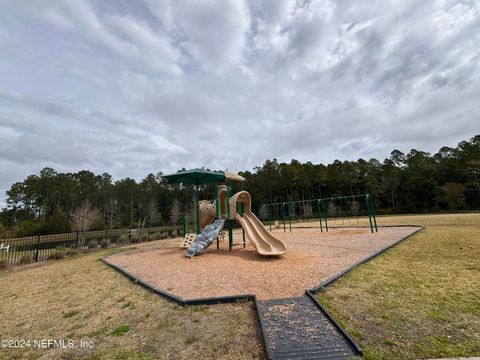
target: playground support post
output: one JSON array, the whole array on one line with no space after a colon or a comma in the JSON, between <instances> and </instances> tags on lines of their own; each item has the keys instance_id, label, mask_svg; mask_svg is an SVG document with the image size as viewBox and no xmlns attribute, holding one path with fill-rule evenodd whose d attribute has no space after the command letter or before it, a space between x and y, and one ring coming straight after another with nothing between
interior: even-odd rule
<instances>
[{"instance_id":1,"label":"playground support post","mask_svg":"<svg viewBox=\"0 0 480 360\"><path fill-rule=\"evenodd\" d=\"M370 223L370 230L372 233L373 234L372 214L372 212L370 208L370 196L371 195L367 194L365 196L365 205L367 205L368 219L368 220Z\"/></svg>"},{"instance_id":2,"label":"playground support post","mask_svg":"<svg viewBox=\"0 0 480 360\"><path fill-rule=\"evenodd\" d=\"M217 188L216 197L216 218L218 219L222 216L221 212L221 208L219 192Z\"/></svg>"},{"instance_id":3,"label":"playground support post","mask_svg":"<svg viewBox=\"0 0 480 360\"><path fill-rule=\"evenodd\" d=\"M289 224L289 228L290 232L292 231L291 218L291 208L292 207L288 206L288 212Z\"/></svg>"},{"instance_id":4,"label":"playground support post","mask_svg":"<svg viewBox=\"0 0 480 360\"><path fill-rule=\"evenodd\" d=\"M320 228L321 232L323 232L322 219L322 214L320 208L320 204L322 200L318 200L317 203L317 211L319 219Z\"/></svg>"},{"instance_id":5,"label":"playground support post","mask_svg":"<svg viewBox=\"0 0 480 360\"><path fill-rule=\"evenodd\" d=\"M244 204L242 203L240 203L240 215L243 216L244 212ZM244 249L245 247L245 231L243 227L242 228L242 232L243 244Z\"/></svg>"},{"instance_id":6,"label":"playground support post","mask_svg":"<svg viewBox=\"0 0 480 360\"><path fill-rule=\"evenodd\" d=\"M227 190L226 203L228 214L228 218L227 222L228 228L229 250L231 252L233 241L232 221L230 217L231 216L230 211L229 200L231 196L231 186L229 185L227 185Z\"/></svg>"},{"instance_id":7,"label":"playground support post","mask_svg":"<svg viewBox=\"0 0 480 360\"><path fill-rule=\"evenodd\" d=\"M378 229L376 219L376 215L375 215L373 199L370 196L370 206L373 220L374 224L375 232L378 232Z\"/></svg>"},{"instance_id":8,"label":"playground support post","mask_svg":"<svg viewBox=\"0 0 480 360\"><path fill-rule=\"evenodd\" d=\"M323 211L324 216L325 226L327 233L328 231L328 227L327 214L328 216L327 212L327 209L325 205L325 203L326 202L322 201L323 208L324 212Z\"/></svg>"},{"instance_id":9,"label":"playground support post","mask_svg":"<svg viewBox=\"0 0 480 360\"><path fill-rule=\"evenodd\" d=\"M188 215L186 215L184 216L183 227L183 231L184 237L185 237L187 233L187 229Z\"/></svg>"},{"instance_id":10,"label":"playground support post","mask_svg":"<svg viewBox=\"0 0 480 360\"><path fill-rule=\"evenodd\" d=\"M196 192L195 190L196 199L195 203L196 219L195 228L196 234L199 234L200 232L200 215L199 202L199 198L198 185L196 185Z\"/></svg>"},{"instance_id":11,"label":"playground support post","mask_svg":"<svg viewBox=\"0 0 480 360\"><path fill-rule=\"evenodd\" d=\"M270 209L269 205L264 205L263 204L264 208L266 206L267 212L267 217L269 224L269 228L271 232L272 230L272 223Z\"/></svg>"}]
</instances>

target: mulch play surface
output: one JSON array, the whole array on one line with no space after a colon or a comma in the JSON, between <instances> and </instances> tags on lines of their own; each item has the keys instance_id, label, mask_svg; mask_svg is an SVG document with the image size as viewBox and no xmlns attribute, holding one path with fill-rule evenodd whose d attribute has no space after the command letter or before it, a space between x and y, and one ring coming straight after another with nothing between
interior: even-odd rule
<instances>
[{"instance_id":1,"label":"mulch play surface","mask_svg":"<svg viewBox=\"0 0 480 360\"><path fill-rule=\"evenodd\" d=\"M227 241L222 241L218 251L215 242L202 255L189 259L184 257L185 250L178 247L179 241L163 241L157 246L111 255L107 260L143 280L158 288L188 300L199 298L237 295L254 294L261 300L301 296L307 288L311 288L379 250L418 230L418 227L390 227L378 229L378 233L372 234L369 228L339 228L321 233L319 229L295 229L291 232L278 229L273 231L274 235L286 242L287 251L284 256L277 258L267 258L259 255L248 242L246 248L242 248L242 232L235 233L234 240L235 245L230 253Z\"/></svg>"}]
</instances>

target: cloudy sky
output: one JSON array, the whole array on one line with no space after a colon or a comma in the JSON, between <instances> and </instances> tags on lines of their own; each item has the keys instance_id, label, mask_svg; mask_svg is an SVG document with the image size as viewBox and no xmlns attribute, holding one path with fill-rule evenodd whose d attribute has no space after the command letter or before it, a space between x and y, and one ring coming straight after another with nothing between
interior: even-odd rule
<instances>
[{"instance_id":1,"label":"cloudy sky","mask_svg":"<svg viewBox=\"0 0 480 360\"><path fill-rule=\"evenodd\" d=\"M202 166L216 169L247 170L273 157L285 162L291 159L327 163L335 159L384 158L395 148L405 151L414 148L433 152L443 145L455 146L457 142L480 133L479 105L480 93L480 3L476 1L355 1L209 0L197 1L175 0L95 0L16 1L0 0L0 189L3 193L12 184L48 165L62 171L88 170L112 173L116 179L128 176L139 179L150 173Z\"/></svg>"}]
</instances>

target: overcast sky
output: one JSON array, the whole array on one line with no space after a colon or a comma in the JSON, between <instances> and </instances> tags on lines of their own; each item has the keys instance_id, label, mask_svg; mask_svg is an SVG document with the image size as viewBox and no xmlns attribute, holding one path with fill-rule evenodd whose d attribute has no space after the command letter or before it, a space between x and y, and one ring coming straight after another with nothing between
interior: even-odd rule
<instances>
[{"instance_id":1,"label":"overcast sky","mask_svg":"<svg viewBox=\"0 0 480 360\"><path fill-rule=\"evenodd\" d=\"M148 0L88 0L16 1L0 0L0 189L3 194L13 183L47 166L63 171L91 170L97 173L110 172L117 179L127 176L140 179L149 173L204 166L212 169L249 170L270 158L288 161L293 158L316 163L376 157L382 160L395 148L406 152L413 148L433 152L443 145L455 146L459 141L480 133L480 17L478 1L336 1Z\"/></svg>"}]
</instances>

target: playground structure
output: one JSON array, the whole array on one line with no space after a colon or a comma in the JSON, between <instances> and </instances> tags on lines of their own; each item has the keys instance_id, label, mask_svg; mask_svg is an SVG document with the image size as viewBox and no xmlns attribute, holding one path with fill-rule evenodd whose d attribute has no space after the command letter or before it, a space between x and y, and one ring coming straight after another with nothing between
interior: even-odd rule
<instances>
[{"instance_id":1,"label":"playground structure","mask_svg":"<svg viewBox=\"0 0 480 360\"><path fill-rule=\"evenodd\" d=\"M185 256L190 258L203 252L211 245L213 241L217 239L217 249L219 249L219 237L225 225L227 225L229 250L231 251L233 244L233 220L237 221L242 228L243 247L245 247L245 239L246 237L259 254L265 256L282 256L286 251L285 243L271 234L251 210L251 198L249 193L243 190L231 196L232 188L229 181L244 182L244 178L236 174L214 172L201 169L195 169L165 176L168 181L178 183L190 183L196 185L195 214L196 212L195 227L196 232L194 241L192 234L187 233L187 218L184 222L184 228L185 240L181 242L181 247L189 246ZM227 185L218 185L216 200L212 202L206 200L198 201L198 185L208 183L218 183L227 181Z\"/></svg>"},{"instance_id":2,"label":"playground structure","mask_svg":"<svg viewBox=\"0 0 480 360\"><path fill-rule=\"evenodd\" d=\"M355 226L359 224L359 217L368 217L368 222L371 233L378 232L373 200L369 194L331 197L297 201L277 202L262 205L260 209L261 218L265 221L269 223L270 230L272 230L272 224L282 224L285 233L287 226L287 222L290 232L292 229L292 222L312 221L318 220L321 232L329 230L329 227L346 226Z\"/></svg>"}]
</instances>

